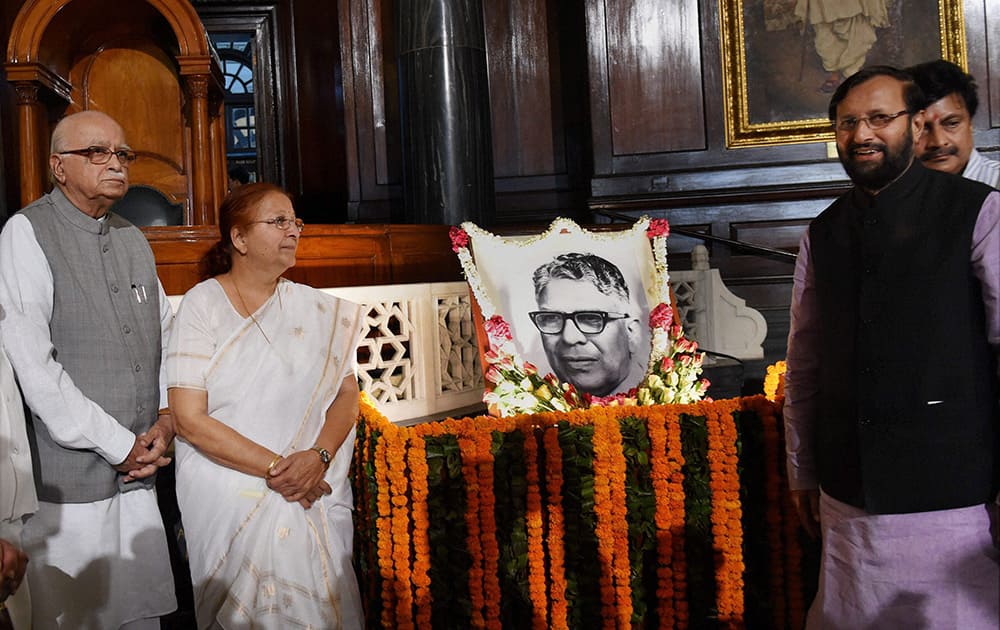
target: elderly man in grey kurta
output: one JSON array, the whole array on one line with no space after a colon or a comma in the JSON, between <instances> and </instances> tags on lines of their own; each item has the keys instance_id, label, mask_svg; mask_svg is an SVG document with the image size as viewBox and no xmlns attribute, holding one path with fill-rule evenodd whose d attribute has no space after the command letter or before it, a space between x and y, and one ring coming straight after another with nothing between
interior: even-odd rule
<instances>
[{"instance_id":1,"label":"elderly man in grey kurta","mask_svg":"<svg viewBox=\"0 0 1000 630\"><path fill-rule=\"evenodd\" d=\"M0 303L4 311L4 344L31 412L28 429L35 450L34 473L40 508L25 524L21 542L31 559L28 572L34 628L159 628L158 617L177 608L166 543L152 482L157 469L170 461L162 455L175 434L160 373L160 359L172 313L157 278L153 256L143 233L108 209L127 191L129 165L135 158L118 123L102 113L87 110L64 118L54 129L49 164L56 188L11 218L0 235Z\"/></svg>"}]
</instances>

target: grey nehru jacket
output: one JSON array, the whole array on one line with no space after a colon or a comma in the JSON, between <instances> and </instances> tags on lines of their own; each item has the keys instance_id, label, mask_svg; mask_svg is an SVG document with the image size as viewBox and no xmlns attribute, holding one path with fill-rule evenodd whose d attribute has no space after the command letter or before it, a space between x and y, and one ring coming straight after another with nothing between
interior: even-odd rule
<instances>
[{"instance_id":1,"label":"grey nehru jacket","mask_svg":"<svg viewBox=\"0 0 1000 630\"><path fill-rule=\"evenodd\" d=\"M77 210L57 188L20 211L30 222L39 245L51 269L54 287L50 332L56 361L60 363L79 390L125 427L139 435L156 421L159 401L159 369L161 356L160 301L154 259L146 238L139 229L112 212L101 222ZM92 451L63 448L53 440L40 419L32 414L29 430L35 450L35 476L39 500L57 503L81 503L106 499L121 491L141 486L140 482L120 484L120 476L108 462Z\"/></svg>"}]
</instances>

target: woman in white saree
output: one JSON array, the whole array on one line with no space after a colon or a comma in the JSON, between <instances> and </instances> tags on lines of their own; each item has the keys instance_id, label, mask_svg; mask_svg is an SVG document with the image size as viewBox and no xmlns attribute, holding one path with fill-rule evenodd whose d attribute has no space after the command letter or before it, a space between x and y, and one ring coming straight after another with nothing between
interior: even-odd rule
<instances>
[{"instance_id":1,"label":"woman in white saree","mask_svg":"<svg viewBox=\"0 0 1000 630\"><path fill-rule=\"evenodd\" d=\"M167 358L169 401L177 426L177 494L188 546L198 628L361 628L364 619L352 564L353 500L348 475L359 399L354 357L363 315L362 307L279 277L294 264L301 228L287 193L266 183L238 188L222 203L219 220L221 239L202 261L203 281L186 294L176 316Z\"/></svg>"}]
</instances>

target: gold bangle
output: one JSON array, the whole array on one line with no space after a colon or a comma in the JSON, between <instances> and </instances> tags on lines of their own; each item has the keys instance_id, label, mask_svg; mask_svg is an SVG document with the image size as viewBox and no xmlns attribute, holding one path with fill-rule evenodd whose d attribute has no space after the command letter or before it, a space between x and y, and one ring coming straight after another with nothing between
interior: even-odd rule
<instances>
[{"instance_id":1,"label":"gold bangle","mask_svg":"<svg viewBox=\"0 0 1000 630\"><path fill-rule=\"evenodd\" d=\"M161 415L167 415L171 414L169 406L165 408L160 408L158 411L158 416Z\"/></svg>"},{"instance_id":2,"label":"gold bangle","mask_svg":"<svg viewBox=\"0 0 1000 630\"><path fill-rule=\"evenodd\" d=\"M277 463L284 457L279 454L274 457L270 462L266 469L265 479L271 474L272 470Z\"/></svg>"}]
</instances>

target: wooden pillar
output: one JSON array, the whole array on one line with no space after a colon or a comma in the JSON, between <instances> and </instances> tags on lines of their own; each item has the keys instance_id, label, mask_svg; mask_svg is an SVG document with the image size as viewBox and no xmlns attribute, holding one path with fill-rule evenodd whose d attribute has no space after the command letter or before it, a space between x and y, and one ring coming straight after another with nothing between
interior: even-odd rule
<instances>
[{"instance_id":1,"label":"wooden pillar","mask_svg":"<svg viewBox=\"0 0 1000 630\"><path fill-rule=\"evenodd\" d=\"M44 109L38 98L39 86L32 82L16 82L14 86L17 97L19 134L20 176L20 199L22 208L41 197L45 190L45 174L47 170L48 147L43 146L42 129L45 119Z\"/></svg>"},{"instance_id":2,"label":"wooden pillar","mask_svg":"<svg viewBox=\"0 0 1000 630\"><path fill-rule=\"evenodd\" d=\"M192 222L197 225L211 225L216 223L216 214L213 202L209 111L208 110L208 97L209 75L198 74L186 76L186 83L190 112L192 166L191 167L192 189Z\"/></svg>"},{"instance_id":3,"label":"wooden pillar","mask_svg":"<svg viewBox=\"0 0 1000 630\"><path fill-rule=\"evenodd\" d=\"M226 157L226 129L223 115L224 109L221 92L211 98L210 131L213 195L213 201L216 212L222 201L228 193L228 171Z\"/></svg>"}]
</instances>

